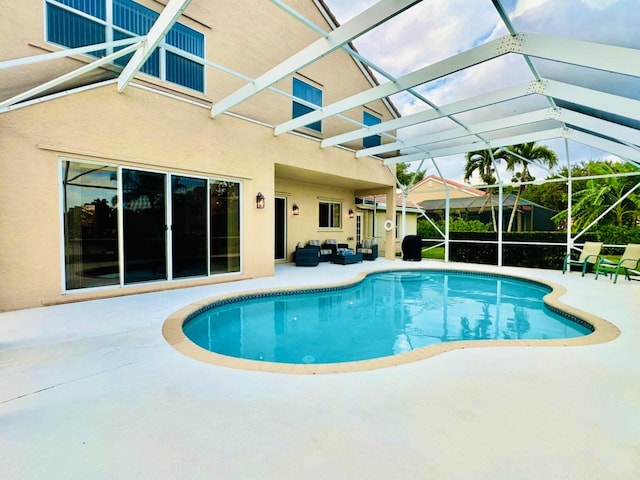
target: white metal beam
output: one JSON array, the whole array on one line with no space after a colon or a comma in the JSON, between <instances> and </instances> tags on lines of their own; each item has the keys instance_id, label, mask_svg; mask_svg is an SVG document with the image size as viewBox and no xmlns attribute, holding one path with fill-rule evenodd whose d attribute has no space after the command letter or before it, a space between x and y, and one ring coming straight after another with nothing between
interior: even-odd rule
<instances>
[{"instance_id":1,"label":"white metal beam","mask_svg":"<svg viewBox=\"0 0 640 480\"><path fill-rule=\"evenodd\" d=\"M479 142L474 142L463 145L436 150L429 150L418 154L406 155L402 155L385 159L383 163L387 165L415 161L420 159L419 154L423 158L427 156L435 158L460 154L492 148L507 146L526 142L546 140L565 136L569 133L563 128L553 129L527 133L519 135L497 138L485 143Z\"/></svg>"},{"instance_id":2,"label":"white metal beam","mask_svg":"<svg viewBox=\"0 0 640 480\"><path fill-rule=\"evenodd\" d=\"M598 133L622 142L627 142L636 145L640 145L640 131L629 127L597 118L567 109L563 108L559 110L559 119L566 124L576 126L582 129Z\"/></svg>"},{"instance_id":3,"label":"white metal beam","mask_svg":"<svg viewBox=\"0 0 640 480\"><path fill-rule=\"evenodd\" d=\"M322 38L316 41L259 77L253 82L245 85L221 101L213 105L211 112L213 118L230 109L243 101L260 92L296 71L326 55L390 19L416 4L422 0L382 0Z\"/></svg>"},{"instance_id":4,"label":"white metal beam","mask_svg":"<svg viewBox=\"0 0 640 480\"><path fill-rule=\"evenodd\" d=\"M517 85L442 106L437 110L428 110L371 126L363 128L325 139L320 144L324 148L360 139L370 135L374 135L433 120L498 103L538 92L540 88L537 82L529 82Z\"/></svg>"},{"instance_id":5,"label":"white metal beam","mask_svg":"<svg viewBox=\"0 0 640 480\"><path fill-rule=\"evenodd\" d=\"M612 113L633 119L640 120L640 101L573 85L551 80L542 81L543 89L540 93L569 102L606 112Z\"/></svg>"},{"instance_id":6,"label":"white metal beam","mask_svg":"<svg viewBox=\"0 0 640 480\"><path fill-rule=\"evenodd\" d=\"M136 37L127 38L115 41L107 42L53 52L49 53L14 59L0 62L0 70L38 63L55 59L68 57L79 54L83 54L105 49L128 45L142 41L144 37L140 36Z\"/></svg>"},{"instance_id":7,"label":"white metal beam","mask_svg":"<svg viewBox=\"0 0 640 480\"><path fill-rule=\"evenodd\" d=\"M572 125L604 135L631 144L640 145L640 132L635 129L562 108L555 109L549 108L503 118L496 120L469 125L469 130L462 128L455 128L431 134L425 135L405 141L399 141L356 151L356 158L372 156L407 148L468 136L472 133L482 133L549 120L553 120Z\"/></svg>"},{"instance_id":8,"label":"white metal beam","mask_svg":"<svg viewBox=\"0 0 640 480\"><path fill-rule=\"evenodd\" d=\"M389 82L367 90L319 109L283 123L276 127L274 132L276 136L320 120L395 94L413 87L420 85L503 55L509 52L512 47L513 37L507 36L489 42L462 53L435 63L401 77L394 82Z\"/></svg>"},{"instance_id":9,"label":"white metal beam","mask_svg":"<svg viewBox=\"0 0 640 480\"><path fill-rule=\"evenodd\" d=\"M520 41L518 46L512 52L586 67L616 73L640 77L640 50L592 42L581 41L558 37L552 37L535 34L520 34L516 36Z\"/></svg>"},{"instance_id":10,"label":"white metal beam","mask_svg":"<svg viewBox=\"0 0 640 480\"><path fill-rule=\"evenodd\" d=\"M390 152L404 148L408 148L433 143L450 140L478 133L483 133L551 119L558 120L558 114L551 108L539 110L502 118L495 120L468 125L468 128L454 128L436 133L423 135L406 141L399 141L356 151L356 158L360 158Z\"/></svg>"},{"instance_id":11,"label":"white metal beam","mask_svg":"<svg viewBox=\"0 0 640 480\"><path fill-rule=\"evenodd\" d=\"M21 101L28 99L48 90L80 76L103 65L111 63L112 61L133 51L140 47L141 43L136 43L104 57L45 83L6 100L0 103L0 111L5 109Z\"/></svg>"},{"instance_id":12,"label":"white metal beam","mask_svg":"<svg viewBox=\"0 0 640 480\"><path fill-rule=\"evenodd\" d=\"M146 40L143 45L132 57L122 71L118 80L118 92L122 93L130 81L143 65L163 39L192 0L170 0L161 13L148 32Z\"/></svg>"},{"instance_id":13,"label":"white metal beam","mask_svg":"<svg viewBox=\"0 0 640 480\"><path fill-rule=\"evenodd\" d=\"M621 144L593 135L580 131L569 129L569 139L613 154L632 161L636 163L640 162L640 151L625 145Z\"/></svg>"},{"instance_id":14,"label":"white metal beam","mask_svg":"<svg viewBox=\"0 0 640 480\"><path fill-rule=\"evenodd\" d=\"M389 165L404 162L408 163L421 160L426 156L435 158L460 154L491 148L503 147L518 144L525 142L549 140L555 138L566 138L613 154L640 164L640 151L631 147L584 132L569 128L559 128L535 132L531 132L518 135L493 139L486 144L479 142L474 142L463 145L436 150L429 150L409 155L402 155L385 159L384 164Z\"/></svg>"}]
</instances>

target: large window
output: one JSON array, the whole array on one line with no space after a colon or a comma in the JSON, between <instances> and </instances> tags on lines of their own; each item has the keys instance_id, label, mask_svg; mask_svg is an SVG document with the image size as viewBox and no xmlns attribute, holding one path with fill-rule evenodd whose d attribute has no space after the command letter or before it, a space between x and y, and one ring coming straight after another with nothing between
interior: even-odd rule
<instances>
[{"instance_id":1,"label":"large window","mask_svg":"<svg viewBox=\"0 0 640 480\"><path fill-rule=\"evenodd\" d=\"M371 135L363 138L363 148L368 148L378 146L381 144L381 135ZM364 125L369 126L377 125L381 123L381 119L367 112L363 112L363 121Z\"/></svg>"},{"instance_id":2,"label":"large window","mask_svg":"<svg viewBox=\"0 0 640 480\"><path fill-rule=\"evenodd\" d=\"M128 38L146 34L158 17L158 13L131 0L46 0L47 41L72 48ZM164 40L142 67L141 72L202 92L204 91L204 64L192 57L204 58L204 35L180 23L176 23L167 34ZM124 66L133 55L129 54L116 60L117 65ZM112 50L93 51L94 57L112 53Z\"/></svg>"},{"instance_id":3,"label":"large window","mask_svg":"<svg viewBox=\"0 0 640 480\"><path fill-rule=\"evenodd\" d=\"M73 162L62 162L62 180L64 233L65 289L72 289L116 285L120 284L118 262L117 167Z\"/></svg>"},{"instance_id":4,"label":"large window","mask_svg":"<svg viewBox=\"0 0 640 480\"><path fill-rule=\"evenodd\" d=\"M322 106L322 91L319 89L311 85L296 78L293 78L293 86L292 90L293 96L303 101L304 103L294 101L292 109L292 118L296 118L315 110L314 106ZM305 126L308 128L320 132L322 131L322 126L321 121L317 121Z\"/></svg>"},{"instance_id":5,"label":"large window","mask_svg":"<svg viewBox=\"0 0 640 480\"><path fill-rule=\"evenodd\" d=\"M154 281L162 281L240 271L240 184L236 182L202 178L71 161L62 161L62 189L63 195L65 262L65 290Z\"/></svg>"},{"instance_id":6,"label":"large window","mask_svg":"<svg viewBox=\"0 0 640 480\"><path fill-rule=\"evenodd\" d=\"M341 228L341 203L329 201L319 201L319 228Z\"/></svg>"}]
</instances>

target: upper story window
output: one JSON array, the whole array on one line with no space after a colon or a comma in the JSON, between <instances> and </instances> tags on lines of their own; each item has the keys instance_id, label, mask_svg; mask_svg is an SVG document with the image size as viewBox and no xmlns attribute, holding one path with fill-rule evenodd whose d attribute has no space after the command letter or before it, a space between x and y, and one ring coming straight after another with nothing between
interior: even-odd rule
<instances>
[{"instance_id":1,"label":"upper story window","mask_svg":"<svg viewBox=\"0 0 640 480\"><path fill-rule=\"evenodd\" d=\"M341 203L328 201L319 201L319 228L341 228Z\"/></svg>"},{"instance_id":2,"label":"upper story window","mask_svg":"<svg viewBox=\"0 0 640 480\"><path fill-rule=\"evenodd\" d=\"M377 146L381 145L381 135L371 135L363 138L363 148L368 148ZM367 112L363 112L363 121L364 125L369 126L377 125L381 123L381 119Z\"/></svg>"},{"instance_id":3,"label":"upper story window","mask_svg":"<svg viewBox=\"0 0 640 480\"><path fill-rule=\"evenodd\" d=\"M292 92L293 96L298 98L305 102L304 104L299 102L293 101L292 114L292 118L297 118L316 109L309 105L322 106L323 91L311 85L296 78L293 78L293 85ZM322 131L322 126L321 121L317 121L305 126L308 128L320 132Z\"/></svg>"},{"instance_id":4,"label":"upper story window","mask_svg":"<svg viewBox=\"0 0 640 480\"><path fill-rule=\"evenodd\" d=\"M158 13L131 0L46 0L46 33L47 41L72 48L118 40L146 34L158 17ZM175 23L162 42L141 68L142 72L204 93L204 65L197 58L204 58L204 35L180 23ZM115 65L125 66L132 54L115 59ZM92 52L95 57L113 53L114 48Z\"/></svg>"}]
</instances>

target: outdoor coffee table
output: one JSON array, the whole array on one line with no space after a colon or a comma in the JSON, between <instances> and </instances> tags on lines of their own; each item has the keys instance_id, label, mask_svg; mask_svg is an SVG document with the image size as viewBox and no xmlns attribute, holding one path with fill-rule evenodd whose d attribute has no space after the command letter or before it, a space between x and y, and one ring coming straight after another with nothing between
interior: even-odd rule
<instances>
[{"instance_id":1,"label":"outdoor coffee table","mask_svg":"<svg viewBox=\"0 0 640 480\"><path fill-rule=\"evenodd\" d=\"M353 253L349 254L335 254L331 256L331 262L334 263L344 265L356 263L363 261L363 257L361 253Z\"/></svg>"}]
</instances>

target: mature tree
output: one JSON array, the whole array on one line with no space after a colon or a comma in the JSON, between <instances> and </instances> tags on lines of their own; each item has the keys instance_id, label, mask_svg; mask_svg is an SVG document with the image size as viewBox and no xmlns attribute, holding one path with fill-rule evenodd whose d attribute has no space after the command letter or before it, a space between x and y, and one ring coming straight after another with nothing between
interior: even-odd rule
<instances>
[{"instance_id":1,"label":"mature tree","mask_svg":"<svg viewBox=\"0 0 640 480\"><path fill-rule=\"evenodd\" d=\"M420 181L424 178L425 174L425 170L412 172L408 171L409 164L404 162L396 164L396 175L399 182L404 186L410 186Z\"/></svg>"},{"instance_id":2,"label":"mature tree","mask_svg":"<svg viewBox=\"0 0 640 480\"><path fill-rule=\"evenodd\" d=\"M567 185L567 181L553 181L545 183L529 185L522 193L522 198L550 209L559 212L566 210L568 206ZM584 177L589 175L587 164L584 162L571 166L571 177ZM547 176L545 180L555 180L568 178L569 174L569 170L565 165L555 174ZM575 191L583 190L586 186L586 179L572 180L572 190Z\"/></svg>"},{"instance_id":3,"label":"mature tree","mask_svg":"<svg viewBox=\"0 0 640 480\"><path fill-rule=\"evenodd\" d=\"M640 191L636 190L629 195L624 197L640 180L638 176L614 176L605 178L593 178L586 181L585 188L574 193L573 198L574 203L572 209L573 225L579 230L585 228L611 206L615 205L613 209L599 221L603 224L613 224L619 226L632 226L636 224L640 215ZM590 175L613 175L619 173L626 173L637 172L638 168L628 163L598 162L593 161L586 164ZM553 218L566 218L566 210Z\"/></svg>"},{"instance_id":4,"label":"mature tree","mask_svg":"<svg viewBox=\"0 0 640 480\"><path fill-rule=\"evenodd\" d=\"M505 153L495 147L492 151L485 150L470 152L466 154L466 162L464 172L464 181L468 182L471 178L476 171L481 180L483 185L493 185L496 183L495 170L497 163L507 158ZM495 211L492 198L494 189L493 187L486 188L486 198L481 209L482 212L488 202L491 207L493 227L495 232L497 229Z\"/></svg>"},{"instance_id":5,"label":"mature tree","mask_svg":"<svg viewBox=\"0 0 640 480\"><path fill-rule=\"evenodd\" d=\"M543 145L537 145L534 141L507 147L507 170L513 172L512 181L519 184L517 190L516 196L508 225L507 231L511 231L520 199L526 187L521 183L535 180L529 169L529 165L543 165L549 168L555 167L558 161L557 156L553 150Z\"/></svg>"}]
</instances>

